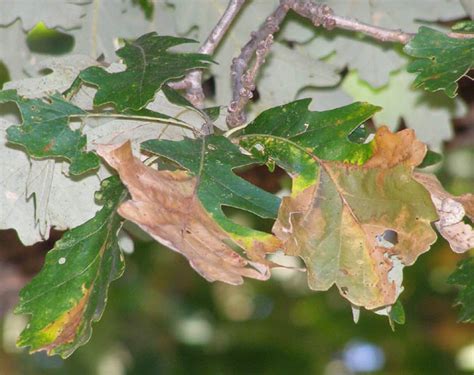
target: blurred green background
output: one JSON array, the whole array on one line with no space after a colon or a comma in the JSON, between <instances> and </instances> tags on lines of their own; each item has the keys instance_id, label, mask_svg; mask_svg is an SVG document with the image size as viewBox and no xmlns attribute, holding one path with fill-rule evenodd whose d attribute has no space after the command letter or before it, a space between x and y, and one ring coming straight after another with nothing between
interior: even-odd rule
<instances>
[{"instance_id":1,"label":"blurred green background","mask_svg":"<svg viewBox=\"0 0 474 375\"><path fill-rule=\"evenodd\" d=\"M453 307L457 290L445 283L461 257L452 252L445 241L440 239L427 254L422 255L415 265L405 269L405 290L400 297L406 312L406 324L392 331L385 317L363 311L359 324L354 324L349 304L333 289L324 294L308 291L304 273L277 269L269 282L248 281L239 287L207 282L196 274L182 256L151 242L137 240L134 252L126 257L127 264L125 275L111 285L107 309L101 321L94 325L92 340L66 360L39 354L30 355L15 346L15 341L26 322L26 317L13 315L10 302L0 321L0 375L85 374L110 375L135 374L319 374L328 375L363 374L474 374L474 325L456 323L458 309ZM474 180L474 160L472 122L474 85L467 80L461 86L461 94L471 109L470 129L462 126L456 127L456 137L446 147L446 158L437 173L448 190L456 194L472 191ZM0 240L1 260L18 269L26 276L20 283L38 271L48 245L27 249L22 248L10 233L2 232ZM63 54L71 48L68 35L46 29L40 25L29 34L28 43L32 51ZM246 172L246 178L261 180L262 168ZM273 189L285 178L277 174L262 179L273 180ZM0 84L8 80L8 71L0 63ZM254 220L235 211L236 220ZM253 222L257 226L268 226L268 223Z\"/></svg>"}]
</instances>

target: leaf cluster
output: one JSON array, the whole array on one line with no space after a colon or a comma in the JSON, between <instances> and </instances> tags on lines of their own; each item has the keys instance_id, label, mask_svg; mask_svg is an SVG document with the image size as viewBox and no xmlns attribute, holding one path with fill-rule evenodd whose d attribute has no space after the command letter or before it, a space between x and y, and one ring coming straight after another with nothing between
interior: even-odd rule
<instances>
[{"instance_id":1,"label":"leaf cluster","mask_svg":"<svg viewBox=\"0 0 474 375\"><path fill-rule=\"evenodd\" d=\"M66 357L90 338L92 322L99 320L105 307L109 284L123 273L124 261L118 238L123 222L128 219L162 244L186 257L192 267L206 279L238 285L248 278L267 280L277 265L268 256L278 251L303 259L310 289L323 292L334 285L355 310L365 309L388 316L390 323L403 323L404 316L399 297L403 290L403 270L429 249L437 237L432 222L456 252L465 252L473 246L473 229L462 221L467 217L472 218L474 203L473 195L455 197L445 192L433 176L419 170L440 160L408 129L393 133L386 127L380 127L372 135L366 123L382 108L365 102L357 102L327 111L310 111L310 100L303 99L265 110L239 131L221 132L218 126L218 108L198 109L167 85L182 78L191 70L208 68L214 61L206 54L169 51L192 40L148 33L116 51L124 64L107 67L92 63L80 72L64 91L34 97L12 89L0 91L0 103L16 103L23 123L10 125L6 131L7 142L23 148L31 158L59 160L69 164L68 175L80 181L92 175L103 181L95 197L101 207L90 219L70 229L48 254L44 268L21 292L17 312L31 315L30 323L20 336L19 345ZM456 91L456 82L472 65L471 43L454 42L450 50L440 46L447 36L423 27L404 50L418 58L409 69L420 73L415 83L433 91L443 89L452 97ZM265 164L272 172L277 165L291 177L291 194L282 198L261 189L237 175L236 169ZM224 212L223 207L234 207L275 221L270 234L233 222ZM460 300L463 305L462 321L472 321L471 285L465 281L473 274L468 260L451 278L451 283L464 285ZM453 55L461 53L460 68L455 73L451 64ZM214 134L206 135L201 129L212 122ZM139 135L135 130L151 124L151 128ZM181 133L169 133L169 127L179 128ZM120 129L113 135L108 126Z\"/></svg>"}]
</instances>

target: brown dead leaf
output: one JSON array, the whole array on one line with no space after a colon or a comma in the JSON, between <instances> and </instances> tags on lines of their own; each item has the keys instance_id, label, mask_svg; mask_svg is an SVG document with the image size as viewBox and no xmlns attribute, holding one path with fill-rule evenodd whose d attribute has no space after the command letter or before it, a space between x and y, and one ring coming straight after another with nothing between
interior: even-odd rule
<instances>
[{"instance_id":1,"label":"brown dead leaf","mask_svg":"<svg viewBox=\"0 0 474 375\"><path fill-rule=\"evenodd\" d=\"M98 152L118 173L122 181L127 187L133 199L122 204L119 208L119 214L125 218L135 223L159 242L186 257L194 269L209 281L221 281L235 285L243 283L243 276L262 280L268 279L270 274L268 265L255 261L248 260L233 250L228 244L233 242L227 233L213 221L211 216L203 207L196 194L198 178L190 176L186 171L159 171L145 165L138 159L133 156L130 143L128 142L120 146L100 146Z\"/></svg>"},{"instance_id":2,"label":"brown dead leaf","mask_svg":"<svg viewBox=\"0 0 474 375\"><path fill-rule=\"evenodd\" d=\"M435 224L439 232L449 243L452 250L457 253L463 253L474 248L474 230L471 225L463 223L464 216L468 216L472 221L474 218L474 194L466 194L459 196L454 196L445 191L437 178L433 175L418 172L414 174L415 179L419 182L430 192L432 201L435 206L439 216L439 220Z\"/></svg>"}]
</instances>

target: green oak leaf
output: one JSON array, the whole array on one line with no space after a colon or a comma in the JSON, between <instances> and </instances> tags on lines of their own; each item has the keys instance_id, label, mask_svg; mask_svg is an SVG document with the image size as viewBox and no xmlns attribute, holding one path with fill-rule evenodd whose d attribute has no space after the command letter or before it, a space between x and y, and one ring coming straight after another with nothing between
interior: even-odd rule
<instances>
[{"instance_id":1,"label":"green oak leaf","mask_svg":"<svg viewBox=\"0 0 474 375\"><path fill-rule=\"evenodd\" d=\"M29 346L31 352L46 351L48 355L58 354L65 358L72 354L77 348L88 341L92 332L91 323L100 319L104 310L107 298L107 292L110 282L121 276L124 268L123 256L118 244L117 233L121 226L122 220L115 211L124 197L125 190L118 177L111 177L103 181L97 198L104 202L103 208L96 213L95 217L83 224L66 232L47 255L45 263L40 273L26 286L20 291L20 300L14 312L24 314L31 314L30 322L21 334L17 344L21 346Z\"/></svg>"},{"instance_id":2,"label":"green oak leaf","mask_svg":"<svg viewBox=\"0 0 474 375\"><path fill-rule=\"evenodd\" d=\"M371 154L371 144L361 145L368 135L363 124L367 120L382 108L363 102L356 102L346 106L326 111L311 111L307 109L312 99L302 99L264 111L259 116L242 130L241 135L249 135L253 137L259 134L276 136L282 138L288 139L303 146L308 148L318 156L327 160L337 160L358 163L365 161ZM358 138L358 142L351 142L350 137Z\"/></svg>"},{"instance_id":3,"label":"green oak leaf","mask_svg":"<svg viewBox=\"0 0 474 375\"><path fill-rule=\"evenodd\" d=\"M427 90L433 92L440 90L444 90L447 96L452 98L456 96L458 86L457 81L463 77L474 65L474 38L466 39L451 38L443 33L427 27L423 26L404 48L405 53L416 58L416 60L409 64L407 68L408 72L415 73L419 73L414 82L415 87L423 87Z\"/></svg>"},{"instance_id":4,"label":"green oak leaf","mask_svg":"<svg viewBox=\"0 0 474 375\"><path fill-rule=\"evenodd\" d=\"M459 318L460 322L474 323L474 258L471 257L460 262L455 272L449 277L447 281L449 284L458 285L462 287L458 297L456 303L462 306Z\"/></svg>"},{"instance_id":5,"label":"green oak leaf","mask_svg":"<svg viewBox=\"0 0 474 375\"><path fill-rule=\"evenodd\" d=\"M132 42L126 42L126 45L116 52L126 66L126 71L111 73L99 67L91 67L81 72L79 77L82 81L97 87L97 91L94 97L94 105L98 106L113 103L120 112L129 109L139 110L144 107L154 98L155 94L167 82L181 78L191 69L202 68L207 68L212 60L209 55L194 53L180 53L167 51L172 47L187 43L194 43L194 40L169 36L159 36L154 32L144 35Z\"/></svg>"},{"instance_id":6,"label":"green oak leaf","mask_svg":"<svg viewBox=\"0 0 474 375\"><path fill-rule=\"evenodd\" d=\"M309 111L308 107L312 99L302 99L263 112L240 133L240 145L251 152L254 156L268 158L267 162L275 161L294 178L293 191L304 190L308 185L313 183L316 165L308 161L307 154L295 151L294 147L281 147L280 143L292 144L304 149L326 160L336 160L352 163L361 164L371 156L373 151L372 143L360 143L369 136L363 123L382 108L366 103L357 102L346 106L326 111ZM354 142L350 139L358 139L360 142Z\"/></svg>"},{"instance_id":7,"label":"green oak leaf","mask_svg":"<svg viewBox=\"0 0 474 375\"><path fill-rule=\"evenodd\" d=\"M258 188L234 174L233 169L259 163L262 164L261 160L241 153L238 147L223 136L212 135L201 139L191 139L187 138L179 142L164 140L152 140L142 143L142 150L165 157L177 163L195 176L199 176L198 196L202 204L212 217L221 227L238 240L241 245L248 249L253 247L253 240L259 238L264 242L268 241L273 242L268 235L234 223L222 212L222 206L230 206L251 212L263 218L276 218L280 202L279 198Z\"/></svg>"},{"instance_id":8,"label":"green oak leaf","mask_svg":"<svg viewBox=\"0 0 474 375\"><path fill-rule=\"evenodd\" d=\"M23 122L22 124L9 127L7 131L7 137L9 142L25 147L29 155L38 158L54 157L67 159L70 163L69 172L73 175L78 175L99 167L99 159L95 153L85 151L87 142L86 137L78 130L72 130L69 126L69 118L75 116L83 116L87 113L80 108L64 100L60 94L54 94L45 98L37 98L31 99L19 96L15 90L0 91L0 103L13 102L18 106Z\"/></svg>"}]
</instances>

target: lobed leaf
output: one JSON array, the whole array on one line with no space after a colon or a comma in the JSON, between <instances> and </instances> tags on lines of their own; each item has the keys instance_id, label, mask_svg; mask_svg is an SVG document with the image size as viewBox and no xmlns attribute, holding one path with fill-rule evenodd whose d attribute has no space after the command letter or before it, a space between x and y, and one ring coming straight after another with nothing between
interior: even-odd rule
<instances>
[{"instance_id":1,"label":"lobed leaf","mask_svg":"<svg viewBox=\"0 0 474 375\"><path fill-rule=\"evenodd\" d=\"M44 98L37 98L31 99L19 96L15 90L0 91L0 103L13 102L18 106L22 117L23 124L9 127L7 131L7 138L9 142L25 147L29 155L38 158L54 157L67 159L70 163L69 172L74 175L80 175L99 166L99 159L93 152L86 152L86 137L78 130L72 130L69 125L69 119L73 116L84 116L86 112L62 98L60 94L54 94Z\"/></svg>"},{"instance_id":2,"label":"lobed leaf","mask_svg":"<svg viewBox=\"0 0 474 375\"><path fill-rule=\"evenodd\" d=\"M407 68L408 72L419 73L414 82L415 87L423 87L427 90L432 92L440 90L444 90L447 96L454 98L458 89L457 81L463 77L474 65L474 38L466 39L451 38L443 33L427 27L420 27L419 31L403 49L407 54L416 58Z\"/></svg>"},{"instance_id":3,"label":"lobed leaf","mask_svg":"<svg viewBox=\"0 0 474 375\"><path fill-rule=\"evenodd\" d=\"M233 239L219 224L212 214L206 210L197 193L202 178L181 170L175 171L158 171L145 165L132 154L130 143L128 142L119 147L103 145L97 151L117 172L133 198L120 206L119 213L125 218L132 221L162 244L184 255L189 261L192 267L209 281L221 281L231 284L242 284L244 276L263 280L269 277L269 262L265 261L263 249L253 249L248 260L233 250ZM195 159L199 161L199 156L194 155Z\"/></svg>"},{"instance_id":4,"label":"lobed leaf","mask_svg":"<svg viewBox=\"0 0 474 375\"><path fill-rule=\"evenodd\" d=\"M317 290L326 290L336 283L342 295L354 305L372 309L394 304L401 291L401 285L396 285L403 266L412 264L421 253L426 252L437 237L430 224L437 216L428 193L412 176L413 168L422 162L427 147L415 139L413 131L407 130L392 135L386 127L379 128L373 144L353 144L348 137L366 117L359 114L364 105L358 104L359 108L352 106L355 116L350 116L350 108L344 106L341 114L348 112L342 118L349 119L348 123L332 121L315 134L322 135L321 146L310 130L310 124L305 122L283 121L296 113L288 108L281 108L274 112L278 116L272 117L269 112L263 120L259 117L245 129L240 145L255 154L260 152L287 170L293 180L292 195L284 198L273 231L283 242L284 250L287 254L300 256L306 264L310 288ZM359 166L338 161L346 159L347 155L359 155L355 158L345 160L353 163L365 163ZM335 140L331 147L325 147L326 134ZM307 126L308 134L293 135ZM336 117L339 110L333 110L332 115ZM321 126L319 122L314 125L315 129ZM288 125L294 123L296 130ZM387 239L390 234L395 238ZM268 134L262 136L262 130Z\"/></svg>"},{"instance_id":5,"label":"lobed leaf","mask_svg":"<svg viewBox=\"0 0 474 375\"><path fill-rule=\"evenodd\" d=\"M94 97L94 105L99 106L113 103L120 112L129 109L138 110L143 108L154 98L155 94L165 83L183 77L188 70L199 68L207 68L212 60L209 55L193 53L176 53L168 51L169 48L188 43L196 42L190 39L167 36L159 36L154 32L144 35L132 42L126 42L126 45L116 52L127 67L124 71L111 73L100 67L91 67L80 73L80 80L97 87L97 91Z\"/></svg>"},{"instance_id":6,"label":"lobed leaf","mask_svg":"<svg viewBox=\"0 0 474 375\"><path fill-rule=\"evenodd\" d=\"M121 226L121 220L115 211L124 197L124 187L116 176L103 181L99 195L104 204L103 208L92 219L81 225L66 232L47 255L45 263L40 273L26 286L20 291L20 300L14 312L31 315L31 320L20 336L18 346L29 346L31 352L46 351L48 355L58 354L65 358L72 354L79 346L83 345L89 340L92 331L91 324L101 318L107 299L107 292L110 282L121 276L124 268L124 260L118 244L117 233Z\"/></svg>"}]
</instances>

